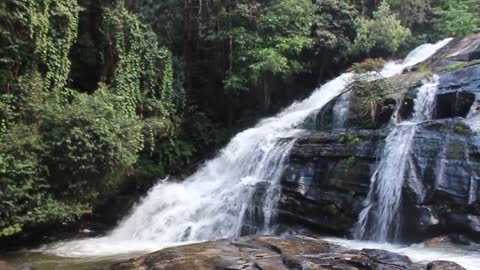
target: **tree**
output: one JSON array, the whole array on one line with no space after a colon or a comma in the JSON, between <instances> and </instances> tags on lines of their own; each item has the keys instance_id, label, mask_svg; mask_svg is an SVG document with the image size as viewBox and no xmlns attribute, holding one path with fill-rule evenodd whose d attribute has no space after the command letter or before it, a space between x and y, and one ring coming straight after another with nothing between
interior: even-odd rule
<instances>
[{"instance_id":1,"label":"tree","mask_svg":"<svg viewBox=\"0 0 480 270\"><path fill-rule=\"evenodd\" d=\"M374 11L371 19L363 17L358 18L356 21L356 36L352 48L352 53L364 53L368 55L374 53L382 55L395 53L399 48L411 35L411 33L409 29L401 25L401 23L392 12L388 3L384 0L380 5L376 11Z\"/></svg>"},{"instance_id":2,"label":"tree","mask_svg":"<svg viewBox=\"0 0 480 270\"><path fill-rule=\"evenodd\" d=\"M240 24L226 34L233 37L235 54L233 66L231 71L224 80L225 90L233 94L247 89L252 86L262 89L263 95L263 109L268 110L270 106L270 99L269 82L272 76L286 76L300 72L304 66L294 58L304 50L312 45L310 34L314 8L310 0L280 0L264 5L257 3L251 4L238 4L232 14L232 20L241 20Z\"/></svg>"},{"instance_id":3,"label":"tree","mask_svg":"<svg viewBox=\"0 0 480 270\"><path fill-rule=\"evenodd\" d=\"M326 68L329 64L337 64L345 61L348 57L348 50L355 33L355 20L359 12L354 4L347 0L314 0L315 13L313 25L313 54L320 57L320 64L318 68L319 72L319 83L323 79Z\"/></svg>"},{"instance_id":4,"label":"tree","mask_svg":"<svg viewBox=\"0 0 480 270\"><path fill-rule=\"evenodd\" d=\"M434 8L435 17L433 22L434 24L434 28L438 36L445 37L452 36L457 37L461 37L474 32L480 31L480 2L476 0L438 0Z\"/></svg>"},{"instance_id":5,"label":"tree","mask_svg":"<svg viewBox=\"0 0 480 270\"><path fill-rule=\"evenodd\" d=\"M401 21L403 26L411 28L415 25L419 25L428 22L428 17L431 12L431 0L389 0L388 2L391 6L392 10L396 11Z\"/></svg>"}]
</instances>

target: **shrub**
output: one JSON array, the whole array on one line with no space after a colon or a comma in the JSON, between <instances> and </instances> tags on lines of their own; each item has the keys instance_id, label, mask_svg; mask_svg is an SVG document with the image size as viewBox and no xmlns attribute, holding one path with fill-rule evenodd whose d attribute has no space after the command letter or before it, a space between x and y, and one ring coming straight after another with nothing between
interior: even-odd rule
<instances>
[{"instance_id":1,"label":"shrub","mask_svg":"<svg viewBox=\"0 0 480 270\"><path fill-rule=\"evenodd\" d=\"M116 110L122 103L122 98L110 94L107 89L99 89L92 95L78 94L70 105L62 106L53 104L45 108L41 128L48 154L45 159L51 174L52 187L60 194L71 195L83 201L88 201L96 198L101 193L115 186L118 176L128 171L137 160L137 154L142 146L141 126L138 120Z\"/></svg>"},{"instance_id":2,"label":"shrub","mask_svg":"<svg viewBox=\"0 0 480 270\"><path fill-rule=\"evenodd\" d=\"M370 72L379 72L384 66L386 62L383 58L368 58L362 62L354 63L351 68L351 70L358 74Z\"/></svg>"},{"instance_id":3,"label":"shrub","mask_svg":"<svg viewBox=\"0 0 480 270\"><path fill-rule=\"evenodd\" d=\"M46 150L46 146L42 141L36 129L32 126L20 125L14 125L9 129L4 131L0 137L0 237L8 236L21 232L26 227L32 227L41 225L71 221L90 210L79 204L70 204L56 200L49 191L50 186L47 180L48 170L42 163L41 157Z\"/></svg>"},{"instance_id":4,"label":"shrub","mask_svg":"<svg viewBox=\"0 0 480 270\"><path fill-rule=\"evenodd\" d=\"M388 3L384 0L380 5L377 10L373 12L373 17L370 19L361 17L355 21L357 34L352 47L352 52L357 53L366 53L368 56L373 50L377 50L387 54L391 54L396 52L402 44L404 44L411 35L411 33L409 29L402 26L400 20L398 20L395 14L393 14Z\"/></svg>"},{"instance_id":5,"label":"shrub","mask_svg":"<svg viewBox=\"0 0 480 270\"><path fill-rule=\"evenodd\" d=\"M470 33L474 33L480 30L480 19L478 15L480 11L480 5L478 0L464 0L460 1L450 0L438 0L439 4L434 9L435 17L433 21L434 25L433 25L437 35L444 37L449 36L462 37Z\"/></svg>"}]
</instances>

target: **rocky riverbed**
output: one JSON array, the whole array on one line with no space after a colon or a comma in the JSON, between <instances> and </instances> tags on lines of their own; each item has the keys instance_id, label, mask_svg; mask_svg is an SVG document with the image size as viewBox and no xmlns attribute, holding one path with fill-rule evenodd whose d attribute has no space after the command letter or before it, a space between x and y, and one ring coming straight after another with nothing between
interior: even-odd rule
<instances>
[{"instance_id":1,"label":"rocky riverbed","mask_svg":"<svg viewBox=\"0 0 480 270\"><path fill-rule=\"evenodd\" d=\"M117 263L111 266L110 270L215 270L320 270L334 269L355 270L403 270L407 269L418 270L460 270L465 269L456 263L439 260L427 263L415 263L406 256L379 249L372 249L350 250L341 246L317 239L308 237L292 236L253 236L230 240L221 240L170 248L123 262Z\"/></svg>"}]
</instances>

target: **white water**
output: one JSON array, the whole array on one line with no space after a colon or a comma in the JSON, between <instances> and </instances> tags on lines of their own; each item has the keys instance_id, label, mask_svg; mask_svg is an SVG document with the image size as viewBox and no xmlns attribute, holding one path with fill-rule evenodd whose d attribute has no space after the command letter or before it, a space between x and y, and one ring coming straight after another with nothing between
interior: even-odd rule
<instances>
[{"instance_id":1,"label":"white water","mask_svg":"<svg viewBox=\"0 0 480 270\"><path fill-rule=\"evenodd\" d=\"M416 244L409 246L404 246L386 243L381 243L334 238L328 238L322 238L322 239L345 247L349 249L355 249L359 250L364 249L381 249L407 256L414 262L419 263L426 263L437 260L449 261L453 261L459 264L468 270L480 270L480 251L474 247L471 249L464 249L466 247L446 245L440 245L436 247L428 247L423 244Z\"/></svg>"},{"instance_id":2,"label":"white water","mask_svg":"<svg viewBox=\"0 0 480 270\"><path fill-rule=\"evenodd\" d=\"M308 116L322 107L347 89L353 77L353 73L345 73L315 90L309 98L293 104L275 116L263 120L254 127L237 134L223 150L213 159L207 162L195 173L180 183L159 182L149 193L132 211L132 212L115 230L105 237L72 241L46 247L43 251L62 256L101 256L132 251L149 251L182 243L209 240L240 235L244 229L249 229L247 233L271 233L272 223L275 218L275 210L279 195L279 180L284 168L286 158L294 142L291 138L303 132L297 128ZM381 73L385 77L393 76L401 73L404 69L421 62L425 60L451 40L447 39L436 44L422 45L411 53L403 62L389 62Z\"/></svg>"},{"instance_id":3,"label":"white water","mask_svg":"<svg viewBox=\"0 0 480 270\"><path fill-rule=\"evenodd\" d=\"M335 129L341 129L346 127L346 123L348 115L349 107L350 103L351 91L349 91L345 93L340 97L339 97L333 109L333 116L332 127Z\"/></svg>"},{"instance_id":4,"label":"white water","mask_svg":"<svg viewBox=\"0 0 480 270\"><path fill-rule=\"evenodd\" d=\"M410 121L401 123L395 126L388 136L385 145L379 164L371 179L371 186L365 204L355 228L355 238L373 240L383 242L396 239L400 228L400 217L398 212L401 201L402 188L404 181L408 157L410 153L413 138L415 134L418 123L431 119L439 80L438 76L435 75L432 80L426 83L418 89L418 93L415 100L413 117Z\"/></svg>"}]
</instances>

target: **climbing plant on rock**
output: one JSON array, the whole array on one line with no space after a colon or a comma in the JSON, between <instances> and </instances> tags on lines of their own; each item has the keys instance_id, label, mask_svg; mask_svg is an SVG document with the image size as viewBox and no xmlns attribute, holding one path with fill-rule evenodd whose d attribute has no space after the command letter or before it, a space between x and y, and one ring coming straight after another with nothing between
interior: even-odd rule
<instances>
[{"instance_id":1,"label":"climbing plant on rock","mask_svg":"<svg viewBox=\"0 0 480 270\"><path fill-rule=\"evenodd\" d=\"M106 34L107 45L112 47L107 49L112 56L115 63L112 81L114 93L124 98L124 103L123 110L131 116L135 115L145 98L161 100L164 112L168 113L169 110L173 110L173 69L170 53L166 48L159 46L157 35L147 26L142 23L137 15L132 14L125 7L122 1L116 3L113 7L107 9L103 17L103 27Z\"/></svg>"},{"instance_id":2,"label":"climbing plant on rock","mask_svg":"<svg viewBox=\"0 0 480 270\"><path fill-rule=\"evenodd\" d=\"M29 35L35 45L34 51L38 61L37 65L46 65L46 71L44 81L44 89L47 91L53 91L59 97L67 93L61 92L67 83L70 72L71 63L69 57L70 49L76 40L78 28L79 16L81 8L76 0L66 0L62 1L42 0L31 1L27 0L21 0L17 3L27 9L28 16L27 21Z\"/></svg>"}]
</instances>

